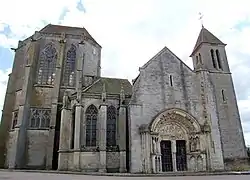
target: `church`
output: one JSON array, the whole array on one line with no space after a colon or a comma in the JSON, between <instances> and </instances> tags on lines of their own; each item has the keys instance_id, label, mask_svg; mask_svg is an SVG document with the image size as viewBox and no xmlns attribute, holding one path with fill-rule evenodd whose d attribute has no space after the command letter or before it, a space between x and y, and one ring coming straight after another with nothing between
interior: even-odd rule
<instances>
[{"instance_id":1,"label":"church","mask_svg":"<svg viewBox=\"0 0 250 180\"><path fill-rule=\"evenodd\" d=\"M204 27L202 27L191 55L194 69L190 68L169 49L165 47L145 64L139 68L139 75L132 80L115 78L101 77L101 47L85 28L49 24L18 44L16 49L12 71L9 77L2 116L0 154L1 165L9 169L48 169L68 171L138 173L157 173L187 171L189 172L229 170L238 164L248 164L248 159L234 87L226 53L225 44Z\"/></svg>"}]
</instances>

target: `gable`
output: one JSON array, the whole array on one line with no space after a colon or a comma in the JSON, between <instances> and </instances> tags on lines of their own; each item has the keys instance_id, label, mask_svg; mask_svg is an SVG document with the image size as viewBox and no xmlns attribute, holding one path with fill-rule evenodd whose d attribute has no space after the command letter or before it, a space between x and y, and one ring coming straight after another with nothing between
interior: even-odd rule
<instances>
[{"instance_id":1,"label":"gable","mask_svg":"<svg viewBox=\"0 0 250 180\"><path fill-rule=\"evenodd\" d=\"M192 72L194 71L188 66L179 58L170 50L166 47L165 47L160 51L152 58L145 64L140 68L144 69L150 65L152 63L157 62L162 58L160 58L164 53L164 55L168 54L166 55L171 56L174 57L170 59L174 59L179 65L181 63L182 64ZM167 60L169 59L164 59Z\"/></svg>"}]
</instances>

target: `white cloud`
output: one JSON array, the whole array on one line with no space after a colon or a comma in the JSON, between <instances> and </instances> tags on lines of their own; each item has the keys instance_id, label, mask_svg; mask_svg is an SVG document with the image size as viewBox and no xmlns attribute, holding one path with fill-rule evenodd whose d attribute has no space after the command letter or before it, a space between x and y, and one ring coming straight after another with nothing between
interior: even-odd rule
<instances>
[{"instance_id":1,"label":"white cloud","mask_svg":"<svg viewBox=\"0 0 250 180\"><path fill-rule=\"evenodd\" d=\"M8 79L9 76L8 76L11 71L11 69L8 69L4 71L0 70L0 120L1 122L2 111L1 111L3 108L3 104L5 96L6 90Z\"/></svg>"},{"instance_id":2,"label":"white cloud","mask_svg":"<svg viewBox=\"0 0 250 180\"><path fill-rule=\"evenodd\" d=\"M83 0L86 13L76 10L76 4L77 0L52 0L54 1L44 0L40 4L36 4L31 0L9 0L0 3L0 29L3 28L3 23L9 24L13 34L12 39L0 34L0 45L10 46L17 45L17 41L20 37L32 35L34 31L40 29L44 26L44 22L53 23L58 23L58 19L65 6L69 11L62 22L63 25L84 26L90 33L103 47L102 54L102 75L107 76L127 78L131 80L137 76L139 67L145 63L161 49L166 45L179 57L191 66L191 61L189 57L192 50L201 27L198 17L199 12L204 13L204 25L208 29L223 41L228 44L227 49L228 58L232 72L238 75L233 75L235 81L240 81L245 74L244 69L248 71L247 61L239 58L242 53L246 56L250 56L249 46L250 28L245 27L240 31L234 28L239 22L250 20L250 10L249 12L250 0L245 0L231 1L223 0L219 1L215 0L192 0L188 1L178 0L174 1L170 0L89 0ZM235 87L239 96L244 89L250 89L250 85L246 83L235 83L239 86ZM248 133L244 133L247 139L249 144L250 138ZM245 108L240 105L241 115ZM247 118L242 120L247 123ZM238 103L242 104L242 100ZM250 100L244 99L248 102Z\"/></svg>"}]
</instances>

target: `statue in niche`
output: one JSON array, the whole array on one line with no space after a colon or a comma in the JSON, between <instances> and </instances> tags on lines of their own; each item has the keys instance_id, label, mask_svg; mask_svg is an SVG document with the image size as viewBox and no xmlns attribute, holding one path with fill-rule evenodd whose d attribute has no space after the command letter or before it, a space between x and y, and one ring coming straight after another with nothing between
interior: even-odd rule
<instances>
[{"instance_id":1,"label":"statue in niche","mask_svg":"<svg viewBox=\"0 0 250 180\"><path fill-rule=\"evenodd\" d=\"M193 152L194 152L196 148L195 145L196 147L195 140L192 136L190 139L190 151Z\"/></svg>"},{"instance_id":2,"label":"statue in niche","mask_svg":"<svg viewBox=\"0 0 250 180\"><path fill-rule=\"evenodd\" d=\"M68 91L64 91L63 102L63 108L68 109L69 107L70 102L69 95Z\"/></svg>"},{"instance_id":3,"label":"statue in niche","mask_svg":"<svg viewBox=\"0 0 250 180\"><path fill-rule=\"evenodd\" d=\"M196 150L199 150L200 148L200 146L199 137L195 137Z\"/></svg>"},{"instance_id":4,"label":"statue in niche","mask_svg":"<svg viewBox=\"0 0 250 180\"><path fill-rule=\"evenodd\" d=\"M199 150L200 146L199 148L199 137L191 137L190 140L190 150L191 152L195 152L195 151Z\"/></svg>"}]
</instances>

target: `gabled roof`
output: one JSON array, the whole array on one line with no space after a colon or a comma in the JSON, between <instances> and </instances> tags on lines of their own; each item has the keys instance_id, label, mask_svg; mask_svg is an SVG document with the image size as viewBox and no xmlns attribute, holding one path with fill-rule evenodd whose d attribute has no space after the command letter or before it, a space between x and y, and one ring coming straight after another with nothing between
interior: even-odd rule
<instances>
[{"instance_id":1,"label":"gabled roof","mask_svg":"<svg viewBox=\"0 0 250 180\"><path fill-rule=\"evenodd\" d=\"M103 91L103 86L105 82L105 90L107 94L120 94L122 88L123 88L125 95L131 95L132 93L132 86L130 82L126 79L109 78L105 77L102 77L100 78L94 82L90 86L83 89L83 92L92 93L96 93L101 94Z\"/></svg>"},{"instance_id":2,"label":"gabled roof","mask_svg":"<svg viewBox=\"0 0 250 180\"><path fill-rule=\"evenodd\" d=\"M190 57L193 56L193 55L201 44L204 43L217 44L226 45L209 31L205 28L203 26L200 32L197 40L192 53L190 56Z\"/></svg>"},{"instance_id":3,"label":"gabled roof","mask_svg":"<svg viewBox=\"0 0 250 180\"><path fill-rule=\"evenodd\" d=\"M88 32L84 27L75 27L67 26L57 25L49 24L47 25L38 32L51 33L63 33L77 35L82 35L84 34L85 36L93 41L101 47L95 40Z\"/></svg>"}]
</instances>

